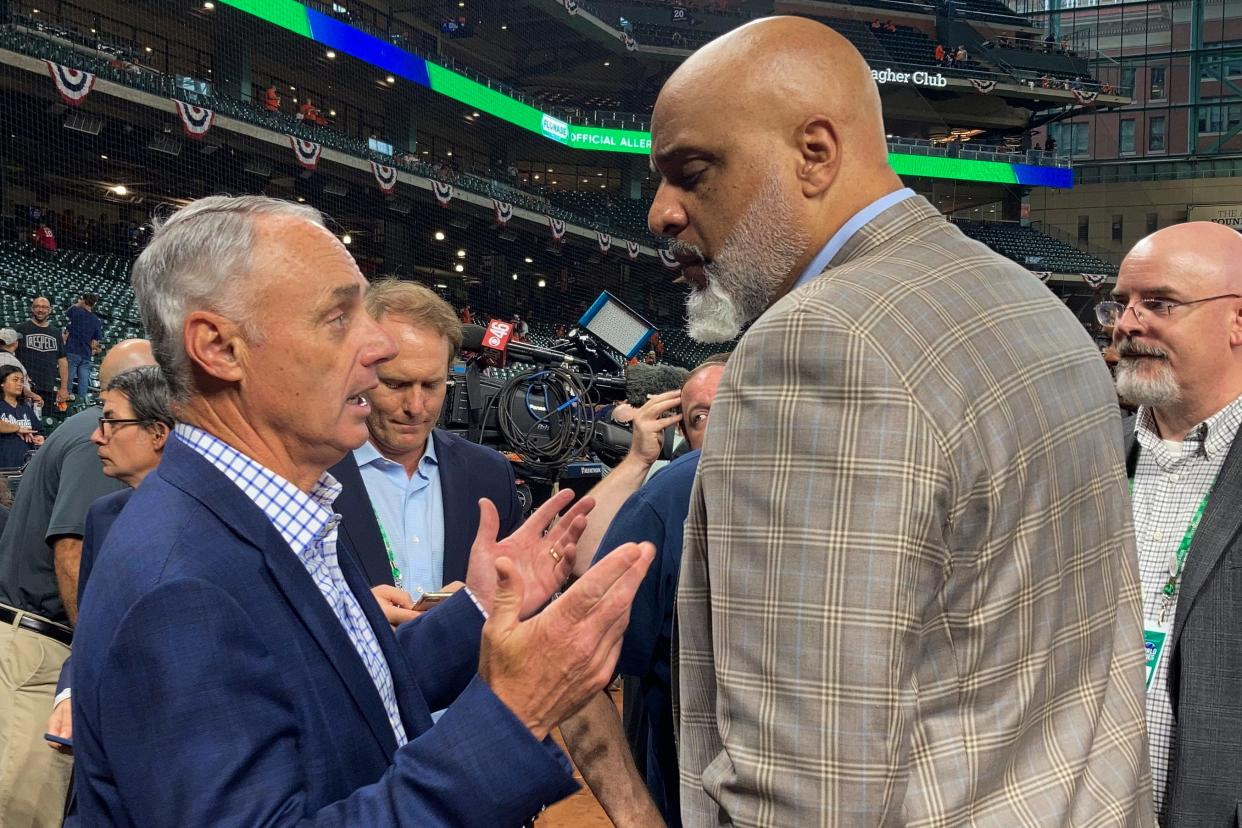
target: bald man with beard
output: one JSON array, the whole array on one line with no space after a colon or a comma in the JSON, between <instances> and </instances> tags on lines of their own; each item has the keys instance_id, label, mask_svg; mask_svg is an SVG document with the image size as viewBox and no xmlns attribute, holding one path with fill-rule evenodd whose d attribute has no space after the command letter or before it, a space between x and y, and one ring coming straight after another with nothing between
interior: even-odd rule
<instances>
[{"instance_id":1,"label":"bald man with beard","mask_svg":"<svg viewBox=\"0 0 1242 828\"><path fill-rule=\"evenodd\" d=\"M728 365L713 407L690 509L678 595L675 680L685 825L1148 825L1152 819L1143 716L1140 594L1115 396L1100 353L1072 314L1030 272L964 236L890 170L878 92L864 59L843 37L811 20L777 17L750 23L699 49L668 80L653 111L652 162L663 178L649 214L650 229L668 237L692 290L687 304L691 334L702 341L726 341L754 320Z\"/></svg>"},{"instance_id":2,"label":"bald man with beard","mask_svg":"<svg viewBox=\"0 0 1242 828\"><path fill-rule=\"evenodd\" d=\"M1147 660L1147 717L1156 815L1167 826L1235 826L1242 811L1242 585L1242 443L1237 439L1242 413L1242 239L1233 229L1207 221L1168 227L1139 241L1123 261L1112 299L1097 306L1097 319L1111 326L1118 359L1116 378L1119 395L1140 405L1126 444L1141 575Z\"/></svg>"}]
</instances>

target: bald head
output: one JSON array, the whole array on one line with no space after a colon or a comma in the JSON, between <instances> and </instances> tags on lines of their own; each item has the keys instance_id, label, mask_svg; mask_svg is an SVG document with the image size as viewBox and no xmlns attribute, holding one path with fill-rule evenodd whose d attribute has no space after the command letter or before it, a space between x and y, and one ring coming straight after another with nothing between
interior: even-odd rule
<instances>
[{"instance_id":1,"label":"bald head","mask_svg":"<svg viewBox=\"0 0 1242 828\"><path fill-rule=\"evenodd\" d=\"M100 365L99 372L99 382L101 388L106 388L113 377L122 372L133 368L152 365L156 364L150 343L144 339L128 339L120 342L113 346L106 354Z\"/></svg>"},{"instance_id":2,"label":"bald head","mask_svg":"<svg viewBox=\"0 0 1242 828\"><path fill-rule=\"evenodd\" d=\"M663 179L648 214L651 232L674 238L668 249L682 264L682 274L693 289L686 302L690 336L704 342L727 342L789 289L828 239L855 214L879 198L902 187L887 161L887 146L878 89L862 56L846 39L824 25L802 18L772 17L750 23L711 42L681 65L662 89L652 117L652 163Z\"/></svg>"},{"instance_id":3,"label":"bald head","mask_svg":"<svg viewBox=\"0 0 1242 828\"><path fill-rule=\"evenodd\" d=\"M664 117L675 117L674 113L697 113L714 111L729 121L731 129L770 134L787 140L804 121L818 116L829 120L854 164L862 163L887 165L887 149L880 96L865 59L847 39L823 24L800 17L769 17L746 24L714 40L693 54L676 70L662 89L653 116L653 132Z\"/></svg>"},{"instance_id":4,"label":"bald head","mask_svg":"<svg viewBox=\"0 0 1242 828\"><path fill-rule=\"evenodd\" d=\"M1152 268L1158 269L1181 288L1190 290L1209 289L1213 293L1242 292L1242 233L1218 223L1200 221L1172 225L1147 236L1137 243L1122 263L1122 271Z\"/></svg>"}]
</instances>

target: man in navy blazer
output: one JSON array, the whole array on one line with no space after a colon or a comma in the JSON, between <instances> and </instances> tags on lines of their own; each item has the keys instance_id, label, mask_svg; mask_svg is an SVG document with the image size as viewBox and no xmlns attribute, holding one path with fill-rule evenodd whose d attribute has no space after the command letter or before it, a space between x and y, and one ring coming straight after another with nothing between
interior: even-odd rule
<instances>
[{"instance_id":1,"label":"man in navy blazer","mask_svg":"<svg viewBox=\"0 0 1242 828\"><path fill-rule=\"evenodd\" d=\"M344 487L335 507L342 516L342 534L349 539L390 622L399 623L412 618L410 593L435 591L450 583L465 580L470 548L479 527L479 498L486 498L496 505L500 521L499 538L507 537L523 522L512 467L500 453L434 428L444 405L451 361L462 344L461 324L454 309L427 287L413 282L387 278L370 285L365 300L366 310L397 345L397 355L377 366L378 386L366 395L371 408L367 420L368 440L329 471Z\"/></svg>"},{"instance_id":2,"label":"man in navy blazer","mask_svg":"<svg viewBox=\"0 0 1242 828\"><path fill-rule=\"evenodd\" d=\"M555 496L510 538L496 542L497 510L484 502L464 590L394 633L374 601L332 506L341 486L325 471L365 438L366 392L376 385L375 365L395 354L395 345L361 307L366 280L315 210L262 197L200 199L159 224L132 271L135 291L156 356L173 392L179 422L156 472L146 478L112 526L87 585L75 645L74 734L79 815L86 825L514 825L575 788L565 757L548 738L550 731L610 679L631 601L654 552L649 545L626 545L538 613L567 575L591 502L578 502L546 536L541 530L573 497ZM434 728L428 711L448 708Z\"/></svg>"}]
</instances>

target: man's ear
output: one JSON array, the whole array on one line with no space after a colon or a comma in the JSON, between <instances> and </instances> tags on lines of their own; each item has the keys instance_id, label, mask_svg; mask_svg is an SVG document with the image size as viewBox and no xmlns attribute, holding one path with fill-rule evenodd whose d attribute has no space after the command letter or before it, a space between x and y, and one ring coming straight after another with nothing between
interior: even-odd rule
<instances>
[{"instance_id":1,"label":"man's ear","mask_svg":"<svg viewBox=\"0 0 1242 828\"><path fill-rule=\"evenodd\" d=\"M171 430L164 423L156 423L148 426L153 438L153 449L157 452L161 452L165 446Z\"/></svg>"},{"instance_id":2,"label":"man's ear","mask_svg":"<svg viewBox=\"0 0 1242 828\"><path fill-rule=\"evenodd\" d=\"M1242 346L1242 302L1239 306L1234 308L1231 317L1230 342L1231 346L1235 347Z\"/></svg>"},{"instance_id":3,"label":"man's ear","mask_svg":"<svg viewBox=\"0 0 1242 828\"><path fill-rule=\"evenodd\" d=\"M208 311L194 311L187 316L183 328L184 346L189 360L200 370L212 377L225 382L240 382L243 376L247 347L239 325L219 314Z\"/></svg>"},{"instance_id":4,"label":"man's ear","mask_svg":"<svg viewBox=\"0 0 1242 828\"><path fill-rule=\"evenodd\" d=\"M803 195L808 198L818 197L830 187L839 170L840 146L837 133L833 124L827 116L815 116L803 123L796 137L796 147L800 155L798 174Z\"/></svg>"}]
</instances>

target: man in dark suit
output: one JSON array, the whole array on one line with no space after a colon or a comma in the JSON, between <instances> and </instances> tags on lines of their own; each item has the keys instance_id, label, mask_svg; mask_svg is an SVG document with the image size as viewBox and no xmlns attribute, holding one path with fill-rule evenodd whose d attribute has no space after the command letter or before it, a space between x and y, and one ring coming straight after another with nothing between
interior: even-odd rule
<instances>
[{"instance_id":1,"label":"man in dark suit","mask_svg":"<svg viewBox=\"0 0 1242 828\"><path fill-rule=\"evenodd\" d=\"M500 519L485 501L463 591L394 633L376 604L332 507L341 486L325 471L366 438L367 392L376 385L375 364L396 355L395 343L362 309L366 283L351 256L312 209L259 196L202 198L160 223L133 268L134 290L158 361L169 383L180 421L157 470L145 480L110 530L86 588L75 649L75 784L82 824L163 825L515 825L575 788L568 763L548 737L551 729L609 681L634 593L654 553L649 545L626 545L537 614L569 572L590 501L577 503L546 536L541 530L573 497L558 494L506 541L494 541ZM448 708L434 727L428 711Z\"/></svg>"},{"instance_id":2,"label":"man in dark suit","mask_svg":"<svg viewBox=\"0 0 1242 828\"><path fill-rule=\"evenodd\" d=\"M342 516L342 534L350 540L387 618L394 624L414 618L410 593L432 592L465 579L470 548L479 527L479 498L486 498L497 506L500 521L499 538L508 537L523 521L512 466L498 452L434 428L444 403L451 360L461 346L461 324L451 306L426 287L412 282L387 279L372 284L365 299L367 311L397 344L398 354L377 366L379 385L369 393L368 441L329 470L344 488L335 508Z\"/></svg>"},{"instance_id":3,"label":"man in dark suit","mask_svg":"<svg viewBox=\"0 0 1242 828\"><path fill-rule=\"evenodd\" d=\"M1111 327L1118 356L1116 379L1118 395L1139 405L1126 444L1143 593L1144 631L1147 659L1147 723L1157 817L1166 826L1236 826L1242 818L1242 599L1242 442L1236 438L1242 421L1242 279L1236 265L1242 258L1242 238L1235 230L1207 221L1170 226L1141 240L1123 260L1112 300L1096 306L1099 323Z\"/></svg>"}]
</instances>

